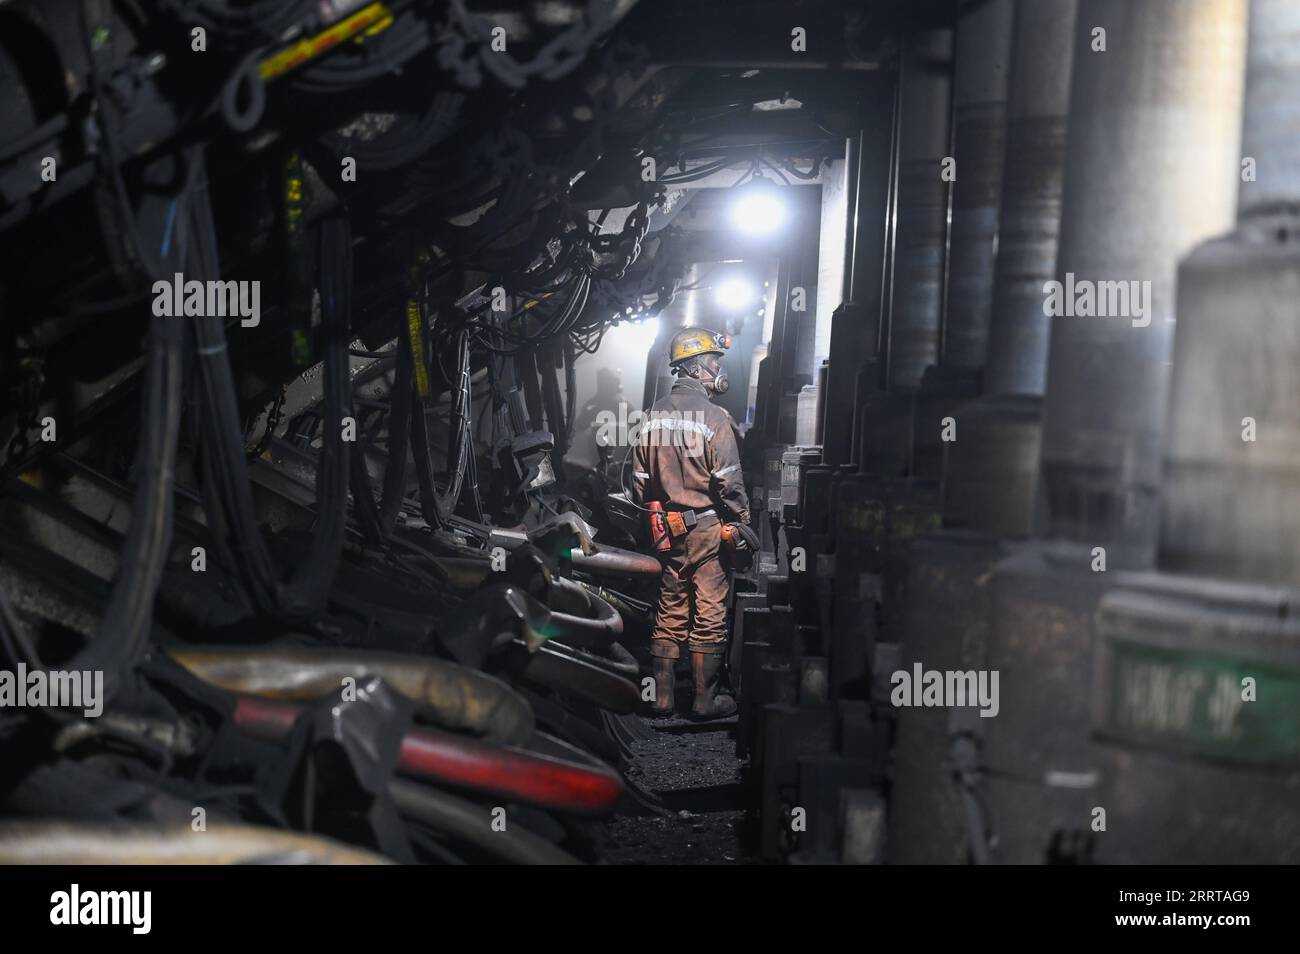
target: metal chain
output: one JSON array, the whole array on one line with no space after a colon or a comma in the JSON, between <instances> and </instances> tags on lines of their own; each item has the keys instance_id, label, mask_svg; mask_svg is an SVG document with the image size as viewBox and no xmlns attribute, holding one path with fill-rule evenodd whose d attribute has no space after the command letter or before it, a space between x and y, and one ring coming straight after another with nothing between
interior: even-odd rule
<instances>
[{"instance_id":1,"label":"metal chain","mask_svg":"<svg viewBox=\"0 0 1300 954\"><path fill-rule=\"evenodd\" d=\"M471 13L462 0L451 0L450 21L438 40L437 57L440 65L454 74L457 85L474 90L482 85L482 66L507 87L520 90L534 75L550 81L565 76L582 62L591 46L612 27L616 5L612 0L589 0L587 7L571 26L544 44L533 60L522 64L506 53L491 49L493 22L486 17ZM471 43L478 43L477 55L467 52Z\"/></svg>"}]
</instances>

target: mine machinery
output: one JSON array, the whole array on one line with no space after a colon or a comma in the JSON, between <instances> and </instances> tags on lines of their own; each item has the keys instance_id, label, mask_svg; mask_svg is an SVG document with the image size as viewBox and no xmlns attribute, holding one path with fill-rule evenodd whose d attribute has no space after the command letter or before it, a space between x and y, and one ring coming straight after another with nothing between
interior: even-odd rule
<instances>
[{"instance_id":1,"label":"mine machinery","mask_svg":"<svg viewBox=\"0 0 1300 954\"><path fill-rule=\"evenodd\" d=\"M725 406L738 426L758 552L732 579L726 676L740 710L721 726L737 775L726 787L746 862L869 864L1300 863L1300 7L1286 0L0 0L0 672L0 761L0 862L590 863L607 861L620 822L710 811L647 781L638 759L655 738L690 751L694 730L648 720L645 690L660 563L628 486L628 423L669 389L668 340L683 327L710 327L729 336ZM86 676L80 704L17 697L46 675ZM927 702L926 675L971 697Z\"/></svg>"}]
</instances>

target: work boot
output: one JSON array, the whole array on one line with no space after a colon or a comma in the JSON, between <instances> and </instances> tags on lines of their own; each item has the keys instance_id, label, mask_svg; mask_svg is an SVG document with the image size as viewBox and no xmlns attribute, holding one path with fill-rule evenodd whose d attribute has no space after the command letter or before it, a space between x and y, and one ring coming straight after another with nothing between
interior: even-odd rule
<instances>
[{"instance_id":1,"label":"work boot","mask_svg":"<svg viewBox=\"0 0 1300 954\"><path fill-rule=\"evenodd\" d=\"M671 718L674 714L675 692L675 660L671 658L652 656L655 687L655 700L651 708L651 716L658 718Z\"/></svg>"},{"instance_id":2,"label":"work boot","mask_svg":"<svg viewBox=\"0 0 1300 954\"><path fill-rule=\"evenodd\" d=\"M693 720L702 721L725 718L737 712L737 706L733 696L717 694L719 672L723 659L723 653L691 651L691 661L694 691L694 698L690 715Z\"/></svg>"}]
</instances>

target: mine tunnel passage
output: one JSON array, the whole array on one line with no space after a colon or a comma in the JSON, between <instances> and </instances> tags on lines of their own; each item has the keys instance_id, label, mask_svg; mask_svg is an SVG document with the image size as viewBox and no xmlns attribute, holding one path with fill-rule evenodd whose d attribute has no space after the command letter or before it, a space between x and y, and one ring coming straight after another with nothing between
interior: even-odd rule
<instances>
[{"instance_id":1,"label":"mine tunnel passage","mask_svg":"<svg viewBox=\"0 0 1300 954\"><path fill-rule=\"evenodd\" d=\"M1300 7L1286 0L615 0L473 3L264 0L0 1L0 860L695 864L1300 863L1300 404L1294 304L1300 266Z\"/></svg>"}]
</instances>

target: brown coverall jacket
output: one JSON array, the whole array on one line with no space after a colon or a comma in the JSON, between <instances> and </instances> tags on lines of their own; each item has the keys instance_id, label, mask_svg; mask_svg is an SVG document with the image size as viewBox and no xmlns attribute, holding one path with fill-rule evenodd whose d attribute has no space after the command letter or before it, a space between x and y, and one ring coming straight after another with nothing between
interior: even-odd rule
<instances>
[{"instance_id":1,"label":"brown coverall jacket","mask_svg":"<svg viewBox=\"0 0 1300 954\"><path fill-rule=\"evenodd\" d=\"M653 655L678 659L683 642L693 652L724 652L726 641L726 609L729 581L720 557L722 523L749 521L749 503L744 487L735 423L727 411L709 402L709 393L702 383L685 377L677 381L669 395L655 403L640 432L633 459L633 495L638 504L659 500L667 510L714 510L714 515L699 516L699 522L682 537L673 538L671 551L659 553L664 568L651 650Z\"/></svg>"}]
</instances>

